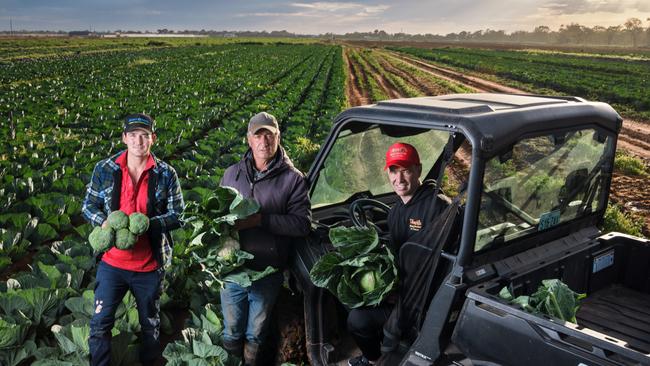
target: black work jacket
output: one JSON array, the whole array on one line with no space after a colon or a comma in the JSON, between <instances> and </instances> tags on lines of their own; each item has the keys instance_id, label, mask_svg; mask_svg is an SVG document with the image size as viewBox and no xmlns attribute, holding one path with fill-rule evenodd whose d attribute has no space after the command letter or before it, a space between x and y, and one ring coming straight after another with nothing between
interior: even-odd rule
<instances>
[{"instance_id":1,"label":"black work jacket","mask_svg":"<svg viewBox=\"0 0 650 366\"><path fill-rule=\"evenodd\" d=\"M398 255L400 247L407 241L418 242L419 236L423 236L426 231L427 226L431 224L436 215L440 213L449 205L450 201L447 197L442 194L438 194L438 201L434 209L435 182L432 180L427 180L417 189L413 197L405 204L399 198L389 212L388 217L388 224L390 235L390 239L389 246L395 255Z\"/></svg>"},{"instance_id":2,"label":"black work jacket","mask_svg":"<svg viewBox=\"0 0 650 366\"><path fill-rule=\"evenodd\" d=\"M295 168L282 147L279 147L277 161L263 176L255 179L255 172L251 165L252 156L249 149L241 161L229 167L225 172L220 185L235 187L245 198L253 198L261 205L260 212L262 216L261 226L239 231L241 249L254 255L253 259L246 261L245 266L254 270L263 270L268 266L283 269L287 264L293 238L308 236L311 226L311 207L308 195L308 187L302 173Z\"/></svg>"}]
</instances>

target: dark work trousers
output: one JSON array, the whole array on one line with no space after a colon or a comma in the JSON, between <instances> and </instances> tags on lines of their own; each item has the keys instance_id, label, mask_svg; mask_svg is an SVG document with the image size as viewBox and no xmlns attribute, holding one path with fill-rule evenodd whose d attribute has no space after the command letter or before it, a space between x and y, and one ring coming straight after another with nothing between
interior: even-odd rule
<instances>
[{"instance_id":1,"label":"dark work trousers","mask_svg":"<svg viewBox=\"0 0 650 366\"><path fill-rule=\"evenodd\" d=\"M111 331L115 322L115 313L126 292L130 290L136 301L142 336L141 340L140 359L143 365L152 365L161 354L159 339L160 320L159 313L159 302L164 274L163 268L149 272L137 272L116 268L102 261L98 265L94 295L95 300L94 304L95 308L93 316L90 322L90 331L89 344L91 360L90 365L110 366L111 352Z\"/></svg>"},{"instance_id":2,"label":"dark work trousers","mask_svg":"<svg viewBox=\"0 0 650 366\"><path fill-rule=\"evenodd\" d=\"M381 354L380 347L383 336L383 326L388 319L393 309L394 305L390 304L380 304L379 306L373 307L362 307L351 310L348 315L347 322L348 329L362 353L368 360L375 361L380 358Z\"/></svg>"}]
</instances>

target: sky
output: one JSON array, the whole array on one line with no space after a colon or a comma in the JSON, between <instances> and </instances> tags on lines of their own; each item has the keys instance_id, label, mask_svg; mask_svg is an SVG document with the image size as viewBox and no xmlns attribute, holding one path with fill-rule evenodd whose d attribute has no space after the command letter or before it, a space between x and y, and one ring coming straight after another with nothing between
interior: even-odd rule
<instances>
[{"instance_id":1,"label":"sky","mask_svg":"<svg viewBox=\"0 0 650 366\"><path fill-rule=\"evenodd\" d=\"M367 32L377 29L392 33L402 32L413 34L420 33L445 34L455 32L491 29L509 32L519 30L530 31L541 24L557 31L563 24L576 23L591 27L597 25L607 26L623 24L630 17L642 19L644 28L650 26L650 0L573 0L569 1L549 0L441 0L419 1L411 0L397 1L375 0L347 2L343 1L322 1L192 0L175 1L165 0L0 0L0 31L10 31L10 19L14 30L81 30L108 31L123 30L154 31L165 28L171 30L199 30L260 31L285 30L293 33L308 34Z\"/></svg>"}]
</instances>

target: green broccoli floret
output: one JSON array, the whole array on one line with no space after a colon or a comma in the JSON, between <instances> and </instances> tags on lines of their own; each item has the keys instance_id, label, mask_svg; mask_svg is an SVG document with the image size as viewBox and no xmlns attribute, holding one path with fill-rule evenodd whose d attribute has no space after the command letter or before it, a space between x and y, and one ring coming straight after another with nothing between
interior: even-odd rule
<instances>
[{"instance_id":1,"label":"green broccoli floret","mask_svg":"<svg viewBox=\"0 0 650 366\"><path fill-rule=\"evenodd\" d=\"M94 228L94 229L89 236L89 241L93 250L97 253L101 253L109 249L114 243L115 236L113 230L109 227L103 228L98 226Z\"/></svg>"},{"instance_id":2,"label":"green broccoli floret","mask_svg":"<svg viewBox=\"0 0 650 366\"><path fill-rule=\"evenodd\" d=\"M117 231L115 238L115 246L119 249L126 250L132 248L136 241L136 236L129 231L129 230L125 228Z\"/></svg>"},{"instance_id":3,"label":"green broccoli floret","mask_svg":"<svg viewBox=\"0 0 650 366\"><path fill-rule=\"evenodd\" d=\"M129 231L135 235L138 236L144 233L148 230L149 226L149 218L145 214L136 212L129 215Z\"/></svg>"},{"instance_id":4,"label":"green broccoli floret","mask_svg":"<svg viewBox=\"0 0 650 366\"><path fill-rule=\"evenodd\" d=\"M123 211L114 211L110 213L107 219L108 223L112 229L117 231L121 229L128 228L129 224L129 218Z\"/></svg>"}]
</instances>

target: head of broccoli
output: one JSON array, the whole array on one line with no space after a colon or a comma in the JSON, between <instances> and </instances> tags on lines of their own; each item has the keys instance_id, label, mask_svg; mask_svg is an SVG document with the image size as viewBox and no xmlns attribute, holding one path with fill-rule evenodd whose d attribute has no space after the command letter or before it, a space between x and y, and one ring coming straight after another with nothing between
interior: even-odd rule
<instances>
[{"instance_id":1,"label":"head of broccoli","mask_svg":"<svg viewBox=\"0 0 650 366\"><path fill-rule=\"evenodd\" d=\"M119 211L114 211L109 214L107 220L111 228L116 231L121 229L128 228L129 224L129 218L123 211L117 210Z\"/></svg>"},{"instance_id":2,"label":"head of broccoli","mask_svg":"<svg viewBox=\"0 0 650 366\"><path fill-rule=\"evenodd\" d=\"M125 250L132 248L136 242L137 237L127 229L124 228L117 231L115 237L115 245L118 249Z\"/></svg>"},{"instance_id":3,"label":"head of broccoli","mask_svg":"<svg viewBox=\"0 0 650 366\"><path fill-rule=\"evenodd\" d=\"M149 227L149 218L145 214L136 212L129 215L129 224L128 228L130 232L137 236L141 235L147 231Z\"/></svg>"},{"instance_id":4,"label":"head of broccoli","mask_svg":"<svg viewBox=\"0 0 650 366\"><path fill-rule=\"evenodd\" d=\"M101 253L109 249L114 243L115 234L113 230L109 227L103 228L98 226L94 228L94 229L89 236L89 241L91 246L96 253Z\"/></svg>"}]
</instances>

